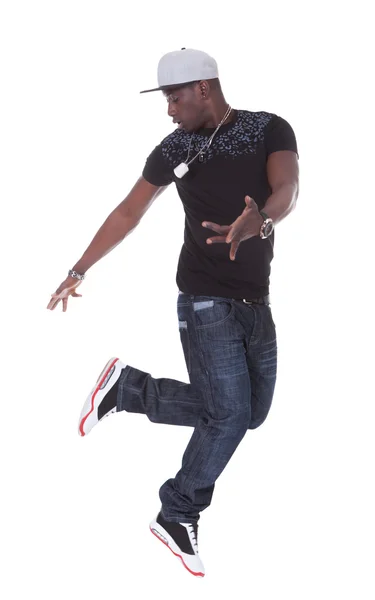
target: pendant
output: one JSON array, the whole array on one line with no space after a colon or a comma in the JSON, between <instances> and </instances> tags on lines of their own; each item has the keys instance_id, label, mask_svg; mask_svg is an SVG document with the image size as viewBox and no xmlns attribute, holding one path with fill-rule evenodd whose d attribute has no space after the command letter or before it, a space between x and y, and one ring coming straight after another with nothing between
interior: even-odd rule
<instances>
[{"instance_id":1,"label":"pendant","mask_svg":"<svg viewBox=\"0 0 375 600\"><path fill-rule=\"evenodd\" d=\"M189 168L187 164L185 163L180 163L174 170L174 174L175 172L176 177L181 178L189 171Z\"/></svg>"}]
</instances>

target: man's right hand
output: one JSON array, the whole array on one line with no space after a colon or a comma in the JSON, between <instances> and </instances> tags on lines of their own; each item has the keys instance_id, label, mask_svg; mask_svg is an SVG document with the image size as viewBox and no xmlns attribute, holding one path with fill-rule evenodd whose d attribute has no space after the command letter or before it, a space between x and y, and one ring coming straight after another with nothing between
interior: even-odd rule
<instances>
[{"instance_id":1,"label":"man's right hand","mask_svg":"<svg viewBox=\"0 0 375 600\"><path fill-rule=\"evenodd\" d=\"M142 175L137 181L128 195L112 212L107 218L96 234L77 265L73 268L78 267L78 273L81 265L84 265L86 271L110 251L114 249L138 224L155 199L170 185L161 186L150 184ZM47 308L53 311L61 300L64 312L66 312L69 296L76 297L81 297L75 290L82 281L68 276L52 296Z\"/></svg>"},{"instance_id":2,"label":"man's right hand","mask_svg":"<svg viewBox=\"0 0 375 600\"><path fill-rule=\"evenodd\" d=\"M52 294L51 300L48 305L46 309L54 310L61 301L63 308L63 312L66 312L67 308L68 300L69 296L76 297L82 297L82 295L76 293L76 288L83 282L72 277L68 276L64 282L59 286L54 294Z\"/></svg>"}]
</instances>

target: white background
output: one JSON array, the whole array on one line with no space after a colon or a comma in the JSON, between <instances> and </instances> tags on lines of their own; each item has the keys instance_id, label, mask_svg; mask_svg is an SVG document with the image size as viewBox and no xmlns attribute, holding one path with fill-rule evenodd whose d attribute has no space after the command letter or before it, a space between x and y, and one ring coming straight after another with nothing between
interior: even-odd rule
<instances>
[{"instance_id":1,"label":"white background","mask_svg":"<svg viewBox=\"0 0 375 600\"><path fill-rule=\"evenodd\" d=\"M137 598L227 598L229 594L259 600L374 599L374 493L373 489L374 435L373 348L373 122L370 2L245 2L241 4L209 2L135 2L130 10L126 2L45 1L23 2L14 0L1 3L0 24L1 82L1 281L2 285L1 504L1 597L7 600L30 598L46 599ZM163 53L183 47L201 48L217 58L225 99L236 108L272 111L288 120L296 132L300 156L301 187L297 210L277 227L271 284L272 308L278 334L279 373L272 411L263 427L248 433L217 483L212 505L201 516L199 533L200 551L208 575L202 580L192 577L150 533L147 525L159 509L159 485L177 472L192 429L151 424L145 416L122 413L105 420L85 439L76 434L81 406L106 361L113 355L153 375L188 381L177 325L175 271L183 237L183 210L175 189L171 187L155 202L134 233L90 271L80 290L84 297L71 301L67 312L45 310L51 295L87 246L107 215L129 192L154 146L173 129L162 94L139 95L140 90L156 85L156 64Z\"/></svg>"}]
</instances>

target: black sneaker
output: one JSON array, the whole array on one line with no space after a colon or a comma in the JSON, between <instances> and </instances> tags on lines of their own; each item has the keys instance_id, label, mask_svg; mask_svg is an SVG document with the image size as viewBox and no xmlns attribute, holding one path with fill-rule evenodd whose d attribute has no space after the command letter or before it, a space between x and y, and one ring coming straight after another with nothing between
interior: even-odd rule
<instances>
[{"instance_id":1,"label":"black sneaker","mask_svg":"<svg viewBox=\"0 0 375 600\"><path fill-rule=\"evenodd\" d=\"M87 435L96 424L102 419L117 411L117 383L123 369L127 366L117 358L111 358L108 362L101 373L94 387L87 398L82 409L79 421L79 434L83 436Z\"/></svg>"},{"instance_id":2,"label":"black sneaker","mask_svg":"<svg viewBox=\"0 0 375 600\"><path fill-rule=\"evenodd\" d=\"M204 566L198 554L197 534L198 526L197 522L191 523L178 523L166 521L162 516L160 511L158 515L150 524L150 531L167 546L176 556L180 558L186 569L193 575L203 577L205 574Z\"/></svg>"}]
</instances>

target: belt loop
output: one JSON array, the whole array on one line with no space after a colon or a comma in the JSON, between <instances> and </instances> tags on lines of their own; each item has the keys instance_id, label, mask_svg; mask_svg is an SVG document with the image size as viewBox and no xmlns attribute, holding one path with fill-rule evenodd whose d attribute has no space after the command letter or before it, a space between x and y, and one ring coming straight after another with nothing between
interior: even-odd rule
<instances>
[{"instance_id":1,"label":"belt loop","mask_svg":"<svg viewBox=\"0 0 375 600\"><path fill-rule=\"evenodd\" d=\"M250 303L250 305L254 303L256 304L269 305L270 303L270 296L269 294L266 296L264 296L260 298L249 300L249 301L245 299L241 299L242 302L249 305Z\"/></svg>"}]
</instances>

